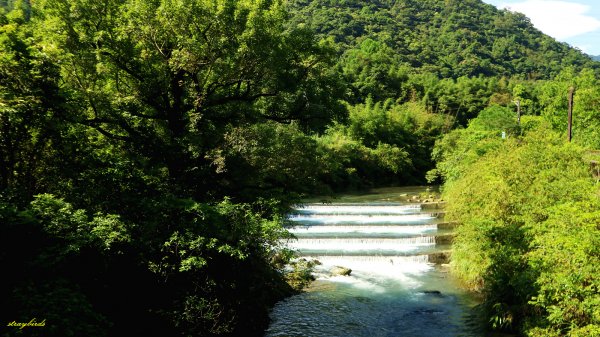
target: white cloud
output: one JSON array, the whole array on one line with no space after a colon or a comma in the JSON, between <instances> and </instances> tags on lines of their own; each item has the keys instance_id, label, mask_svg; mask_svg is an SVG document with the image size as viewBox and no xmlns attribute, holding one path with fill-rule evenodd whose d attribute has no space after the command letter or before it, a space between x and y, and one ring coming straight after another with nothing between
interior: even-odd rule
<instances>
[{"instance_id":1,"label":"white cloud","mask_svg":"<svg viewBox=\"0 0 600 337\"><path fill-rule=\"evenodd\" d=\"M506 8L512 11L521 12L530 18L534 26L546 34L563 41L569 38L587 33L600 29L600 20L587 15L590 7L582 4L564 1L546 0L527 0L523 2L508 5L502 4L500 8Z\"/></svg>"}]
</instances>

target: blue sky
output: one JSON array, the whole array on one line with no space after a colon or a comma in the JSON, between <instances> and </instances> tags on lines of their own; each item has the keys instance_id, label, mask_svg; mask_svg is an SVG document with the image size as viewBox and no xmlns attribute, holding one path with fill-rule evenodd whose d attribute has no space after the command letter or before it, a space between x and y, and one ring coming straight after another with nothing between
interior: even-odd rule
<instances>
[{"instance_id":1,"label":"blue sky","mask_svg":"<svg viewBox=\"0 0 600 337\"><path fill-rule=\"evenodd\" d=\"M560 41L566 42L588 54L593 55L600 55L600 0L482 0L486 3L492 4L499 8L509 8L510 10L523 13L529 17L536 28Z\"/></svg>"}]
</instances>

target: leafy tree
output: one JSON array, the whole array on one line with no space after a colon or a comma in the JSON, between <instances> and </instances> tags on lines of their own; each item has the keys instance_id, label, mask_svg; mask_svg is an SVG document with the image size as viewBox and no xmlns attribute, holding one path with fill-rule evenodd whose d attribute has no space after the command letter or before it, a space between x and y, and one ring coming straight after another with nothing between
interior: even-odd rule
<instances>
[{"instance_id":1,"label":"leafy tree","mask_svg":"<svg viewBox=\"0 0 600 337\"><path fill-rule=\"evenodd\" d=\"M326 163L323 180L329 185L335 188L346 187L358 188L362 185L399 184L422 183L422 172L431 168L430 150L439 135L452 124L452 117L429 113L422 104L416 103L395 104L390 100L375 102L369 97L364 104L349 106L349 118L348 125L339 124L329 129L324 136L316 138L324 152L321 162Z\"/></svg>"},{"instance_id":2,"label":"leafy tree","mask_svg":"<svg viewBox=\"0 0 600 337\"><path fill-rule=\"evenodd\" d=\"M326 124L328 119L323 108L313 108L323 104L336 107L322 100L331 97L317 84L326 82L311 81L317 88L302 84L308 79L319 77L328 52L324 46L318 46L309 34L301 30L285 31L283 25L285 15L279 2L233 1L167 1L156 3L110 1L98 8L95 3L63 1L43 3L45 45L53 50L56 61L62 64L68 88L82 105L78 121L93 128L106 137L119 143L122 149L167 170L175 188L186 194L213 188L201 177L210 175L211 168L204 154L221 144L227 127L267 120L286 122L297 120L305 125ZM203 20L207 16L217 18L210 21Z\"/></svg>"},{"instance_id":3,"label":"leafy tree","mask_svg":"<svg viewBox=\"0 0 600 337\"><path fill-rule=\"evenodd\" d=\"M466 129L455 129L446 135L436 143L432 153L434 159L437 163L436 168L428 172L428 180L433 181L441 176L448 186L465 174L466 169L488 153L493 152L502 146L503 142L502 135L504 132L505 137L513 137L517 135L518 130L518 126L516 122L516 117L510 109L497 106L491 106L481 112L479 116L471 121Z\"/></svg>"},{"instance_id":4,"label":"leafy tree","mask_svg":"<svg viewBox=\"0 0 600 337\"><path fill-rule=\"evenodd\" d=\"M341 62L342 72L348 79L351 84L352 93L351 101L357 101L369 97L377 101L391 98L404 99L407 94L405 87L402 83L407 81L409 68L404 66L392 48L381 42L367 38L356 48L346 51Z\"/></svg>"},{"instance_id":5,"label":"leafy tree","mask_svg":"<svg viewBox=\"0 0 600 337\"><path fill-rule=\"evenodd\" d=\"M239 195L241 199L249 201L254 200L258 194L264 198L284 201L284 205L294 202L302 195L314 194L318 188L323 188L317 180L321 164L319 155L317 143L314 139L300 131L297 124L290 125L268 122L231 128L225 135L223 145L213 150L209 156L216 169L222 188L232 195Z\"/></svg>"},{"instance_id":6,"label":"leafy tree","mask_svg":"<svg viewBox=\"0 0 600 337\"><path fill-rule=\"evenodd\" d=\"M0 129L0 191L25 200L50 183L44 174L44 170L52 170L58 163L57 153L51 144L60 142L57 136L64 129L57 122L61 113L58 108L62 103L58 87L59 76L58 69L39 47L28 43L32 35L31 29L25 22L25 15L23 9L17 9L6 15L0 14Z\"/></svg>"}]
</instances>

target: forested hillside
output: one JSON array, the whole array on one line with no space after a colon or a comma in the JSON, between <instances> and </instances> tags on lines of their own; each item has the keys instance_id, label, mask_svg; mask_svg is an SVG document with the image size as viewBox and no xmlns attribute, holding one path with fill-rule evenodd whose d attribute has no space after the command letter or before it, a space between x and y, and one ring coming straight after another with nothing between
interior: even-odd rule
<instances>
[{"instance_id":1,"label":"forested hillside","mask_svg":"<svg viewBox=\"0 0 600 337\"><path fill-rule=\"evenodd\" d=\"M521 114L535 121L552 132L547 141L558 148L549 150L564 155L559 140L565 132L566 91L576 86L573 154L566 159L576 161L577 154L591 148L600 149L600 101L599 64L581 53L538 32L523 15L497 10L478 1L438 1L122 0L0 0L0 261L5 272L0 282L1 318L12 323L46 319L45 329L0 330L2 336L16 334L36 336L258 336L268 323L268 309L277 301L295 292L308 278L306 273L284 267L293 255L282 247L280 239L288 237L281 221L291 205L308 195L376 186L425 183L426 178L458 181L478 171L469 167L487 152L500 148L500 130L508 132L513 148L522 146L516 138L526 131L515 124L517 100ZM559 333L565 324L550 307L566 298L535 297L529 290L516 300L523 310L540 310L538 328ZM578 198L584 219L591 238L596 214L587 215L596 200L586 194ZM597 324L597 311L585 311L594 303L586 301L584 310L573 313L578 325ZM593 189L579 165L572 175L586 191ZM484 288L485 276L467 273L465 279ZM519 245L519 254L542 241L536 237ZM531 263L547 263L540 248L531 254ZM586 295L597 300L596 278L590 281ZM544 294L555 294L549 283L537 283ZM538 148L513 154L523 161ZM598 252L590 248L577 257L582 261ZM558 209L542 221L564 215L568 210ZM481 271L487 271L495 260L486 259ZM541 190L534 184L529 187L533 195ZM541 169L553 161L538 160ZM534 276L550 276L538 268ZM483 113L482 122L469 122ZM543 207L557 200L539 201ZM576 167L570 160L563 168Z\"/></svg>"},{"instance_id":2,"label":"forested hillside","mask_svg":"<svg viewBox=\"0 0 600 337\"><path fill-rule=\"evenodd\" d=\"M385 0L369 1L347 0L291 0L289 5L295 15L291 22L295 25L304 24L312 28L321 36L333 37L343 51L356 48L364 43L366 39L376 40L381 48L388 48L390 52L386 55L395 67L416 69L420 72L432 73L443 78L475 77L480 75L489 76L519 76L529 79L548 79L558 74L565 64L578 67L591 66L590 59L565 43L561 43L535 29L527 17L519 13L498 9L479 0L409 0L399 1ZM352 57L355 52L349 52L346 57Z\"/></svg>"},{"instance_id":3,"label":"forested hillside","mask_svg":"<svg viewBox=\"0 0 600 337\"><path fill-rule=\"evenodd\" d=\"M325 144L351 170L328 172L328 177L337 177L336 181L327 183L335 188L361 185L424 183L424 173L434 167L430 155L434 140L454 127L464 126L482 110L493 104L512 108L516 113L518 100L521 113L538 115L545 109L551 109L547 90L550 85L545 84L562 75L566 67L571 73L588 69L594 77L600 72L600 65L582 53L541 33L522 14L497 9L478 0L460 1L416 1L292 0L287 2L291 17L288 27L308 27L335 48L338 58L335 68L345 89L342 99L349 108L349 121L328 129ZM376 151L378 161L359 159L373 157L366 155L351 157L348 148L360 149L360 153ZM574 127L590 131L588 125L594 121L583 119ZM390 155L398 159L391 162ZM374 172L373 165L381 169Z\"/></svg>"}]
</instances>

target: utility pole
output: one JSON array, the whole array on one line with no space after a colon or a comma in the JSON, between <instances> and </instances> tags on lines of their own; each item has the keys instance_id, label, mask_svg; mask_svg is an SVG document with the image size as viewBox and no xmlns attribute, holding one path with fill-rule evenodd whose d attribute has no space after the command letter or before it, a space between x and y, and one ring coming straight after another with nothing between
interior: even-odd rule
<instances>
[{"instance_id":1,"label":"utility pole","mask_svg":"<svg viewBox=\"0 0 600 337\"><path fill-rule=\"evenodd\" d=\"M517 119L518 125L520 128L521 116L520 104L520 100L518 97L515 102L515 103L517 107Z\"/></svg>"},{"instance_id":2,"label":"utility pole","mask_svg":"<svg viewBox=\"0 0 600 337\"><path fill-rule=\"evenodd\" d=\"M574 91L575 91L574 87L570 87L569 89L568 98L568 142L571 142L572 138L572 117L574 101Z\"/></svg>"}]
</instances>

